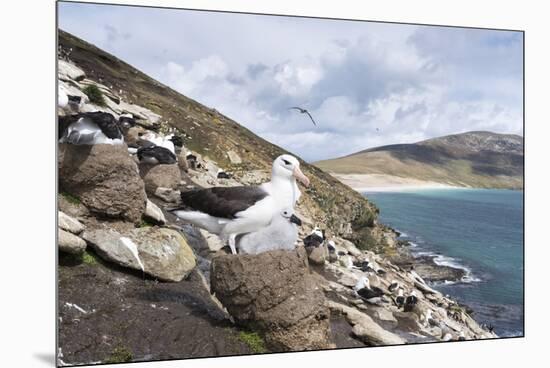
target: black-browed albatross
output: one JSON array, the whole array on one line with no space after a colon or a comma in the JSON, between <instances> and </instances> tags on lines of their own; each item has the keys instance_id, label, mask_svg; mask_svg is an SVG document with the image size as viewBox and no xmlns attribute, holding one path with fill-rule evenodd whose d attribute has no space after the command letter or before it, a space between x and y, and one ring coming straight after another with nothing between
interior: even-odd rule
<instances>
[{"instance_id":1,"label":"black-browed albatross","mask_svg":"<svg viewBox=\"0 0 550 368\"><path fill-rule=\"evenodd\" d=\"M58 122L59 126L59 131L60 143L69 143L77 145L110 144L123 144L124 139L118 123L112 114L98 111L94 112L89 112L60 117Z\"/></svg>"},{"instance_id":2,"label":"black-browed albatross","mask_svg":"<svg viewBox=\"0 0 550 368\"><path fill-rule=\"evenodd\" d=\"M180 218L219 236L224 242L228 241L232 253L236 254L235 241L236 235L257 231L266 226L271 222L273 215L286 208L294 208L301 194L296 182L296 178L308 187L309 179L301 172L299 161L293 156L286 154L278 157L273 161L271 180L258 186L216 187L205 189L193 190L181 193L182 203L186 208L171 210L174 214Z\"/></svg>"},{"instance_id":3,"label":"black-browed albatross","mask_svg":"<svg viewBox=\"0 0 550 368\"><path fill-rule=\"evenodd\" d=\"M275 213L269 225L257 231L237 236L236 241L236 246L240 253L251 254L257 254L273 250L291 250L295 248L298 235L298 226L301 226L301 221L294 213L293 208L287 208L278 213Z\"/></svg>"}]
</instances>

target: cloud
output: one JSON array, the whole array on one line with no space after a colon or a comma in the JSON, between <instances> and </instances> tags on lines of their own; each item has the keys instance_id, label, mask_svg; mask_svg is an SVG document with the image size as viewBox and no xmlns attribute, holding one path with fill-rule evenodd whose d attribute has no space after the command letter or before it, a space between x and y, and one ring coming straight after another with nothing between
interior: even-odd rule
<instances>
[{"instance_id":1,"label":"cloud","mask_svg":"<svg viewBox=\"0 0 550 368\"><path fill-rule=\"evenodd\" d=\"M384 144L407 143L438 136L472 130L483 130L522 134L523 35L516 32L294 18L80 4L60 3L60 27L105 49L184 94L222 112L261 136L311 161L349 154L356 151ZM309 110L319 125L315 128L307 116L288 108L301 105Z\"/></svg>"}]
</instances>

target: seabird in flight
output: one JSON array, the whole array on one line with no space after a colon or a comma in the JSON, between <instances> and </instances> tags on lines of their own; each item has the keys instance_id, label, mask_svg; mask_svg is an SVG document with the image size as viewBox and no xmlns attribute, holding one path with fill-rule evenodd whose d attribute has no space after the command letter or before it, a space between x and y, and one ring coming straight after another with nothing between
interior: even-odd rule
<instances>
[{"instance_id":1,"label":"seabird in flight","mask_svg":"<svg viewBox=\"0 0 550 368\"><path fill-rule=\"evenodd\" d=\"M314 125L316 126L316 122L314 120L312 116L307 109L306 109L299 107L291 107L288 109L293 109L298 111L303 114L307 114L311 120Z\"/></svg>"}]
</instances>

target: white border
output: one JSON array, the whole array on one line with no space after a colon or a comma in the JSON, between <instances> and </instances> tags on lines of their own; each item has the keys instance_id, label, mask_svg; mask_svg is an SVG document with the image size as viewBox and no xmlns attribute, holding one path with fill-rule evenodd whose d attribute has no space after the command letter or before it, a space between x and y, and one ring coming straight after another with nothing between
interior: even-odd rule
<instances>
[{"instance_id":1,"label":"white border","mask_svg":"<svg viewBox=\"0 0 550 368\"><path fill-rule=\"evenodd\" d=\"M325 2L318 1L276 0L250 1L242 0L121 1L121 3L298 15L517 29L526 30L526 245L526 338L507 340L361 349L308 353L299 353L233 358L221 358L133 364L119 367L241 367L310 366L321 367L349 365L366 366L370 365L441 367L495 366L504 367L521 366L542 358L547 341L544 328L547 322L548 287L543 284L547 279L548 236L545 232L549 206L546 180L549 154L546 148L550 123L547 114L550 58L548 44L549 34L543 5L527 5L523 2L489 1L362 1L344 0ZM55 107L54 42L55 6L52 0L2 2L0 29L2 40L1 86L2 166L1 249L2 295L0 309L3 353L0 360L5 367L36 367L53 365L54 341L54 242L55 168L54 121Z\"/></svg>"}]
</instances>

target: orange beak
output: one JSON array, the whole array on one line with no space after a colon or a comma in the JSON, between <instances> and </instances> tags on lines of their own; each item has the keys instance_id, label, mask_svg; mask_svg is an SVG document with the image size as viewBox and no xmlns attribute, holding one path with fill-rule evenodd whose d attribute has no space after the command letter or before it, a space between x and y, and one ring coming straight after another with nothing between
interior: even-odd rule
<instances>
[{"instance_id":1,"label":"orange beak","mask_svg":"<svg viewBox=\"0 0 550 368\"><path fill-rule=\"evenodd\" d=\"M310 181L302 172L298 166L296 166L293 171L293 176L298 180L304 184L304 186L308 187L310 183Z\"/></svg>"}]
</instances>

